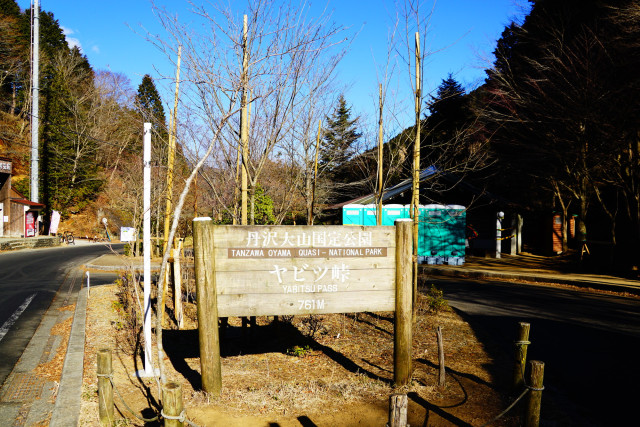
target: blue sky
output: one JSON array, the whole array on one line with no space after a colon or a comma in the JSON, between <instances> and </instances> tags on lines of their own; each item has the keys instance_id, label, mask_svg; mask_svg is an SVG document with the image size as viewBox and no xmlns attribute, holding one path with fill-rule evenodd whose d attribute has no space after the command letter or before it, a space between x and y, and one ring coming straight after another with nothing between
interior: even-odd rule
<instances>
[{"instance_id":1,"label":"blue sky","mask_svg":"<svg viewBox=\"0 0 640 427\"><path fill-rule=\"evenodd\" d=\"M40 0L41 9L52 12L66 32L68 42L79 44L94 68L123 73L129 77L133 88L137 88L144 74L158 75L157 70L166 75L173 75L172 66L165 56L146 41L142 35L145 29L152 33L162 34L162 28L153 12L150 1L144 0L110 0L104 1ZM425 90L433 90L450 72L467 88L471 89L482 83L487 60L491 60L495 42L511 19L522 17L524 0L439 0L435 4L426 46L432 53L425 67ZM377 98L377 83L375 63L385 61L388 30L393 25L394 3L390 0L341 0L328 3L335 22L348 27L358 35L338 70L338 78L349 87L345 95L356 115L374 115L374 93ZM185 0L157 0L156 4L182 16L187 16ZM166 104L172 99L172 91L168 82L165 88L158 85ZM18 4L23 8L30 7L30 0L19 0ZM324 1L317 1L311 8L324 6ZM423 2L430 7L433 2ZM235 0L226 0L237 5Z\"/></svg>"}]
</instances>

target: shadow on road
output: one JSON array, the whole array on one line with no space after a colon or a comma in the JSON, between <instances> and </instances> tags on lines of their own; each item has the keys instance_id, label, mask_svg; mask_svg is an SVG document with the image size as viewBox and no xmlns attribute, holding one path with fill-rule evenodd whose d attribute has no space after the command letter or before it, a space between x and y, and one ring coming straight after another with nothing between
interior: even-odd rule
<instances>
[{"instance_id":1,"label":"shadow on road","mask_svg":"<svg viewBox=\"0 0 640 427\"><path fill-rule=\"evenodd\" d=\"M472 328L494 362L488 369L503 390L509 390L514 357L514 344L518 322L529 322L531 326L528 360L539 360L545 363L544 391L542 396L542 420L566 426L628 425L635 417L636 400L634 389L640 379L640 371L637 367L637 357L640 352L640 337L628 328L628 322L634 322L636 328L640 328L640 304L637 300L589 294L582 292L498 282L429 279L442 289L448 302Z\"/></svg>"}]
</instances>

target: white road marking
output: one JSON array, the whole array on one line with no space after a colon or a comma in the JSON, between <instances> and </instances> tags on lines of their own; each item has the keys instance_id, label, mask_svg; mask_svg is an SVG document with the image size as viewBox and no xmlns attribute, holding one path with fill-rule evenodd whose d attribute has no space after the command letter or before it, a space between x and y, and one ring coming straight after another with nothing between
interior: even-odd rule
<instances>
[{"instance_id":1,"label":"white road marking","mask_svg":"<svg viewBox=\"0 0 640 427\"><path fill-rule=\"evenodd\" d=\"M3 338L19 317L25 310L34 298L36 296L36 292L27 298L9 318L5 322L0 329L0 342Z\"/></svg>"}]
</instances>

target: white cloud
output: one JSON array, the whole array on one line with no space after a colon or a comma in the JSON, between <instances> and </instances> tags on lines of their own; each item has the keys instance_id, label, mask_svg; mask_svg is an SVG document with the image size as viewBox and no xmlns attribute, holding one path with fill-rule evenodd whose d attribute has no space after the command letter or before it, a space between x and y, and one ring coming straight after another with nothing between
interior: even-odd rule
<instances>
[{"instance_id":1,"label":"white cloud","mask_svg":"<svg viewBox=\"0 0 640 427\"><path fill-rule=\"evenodd\" d=\"M93 46L92 46L91 50L95 53L99 54L100 53L100 49L99 46L95 45Z\"/></svg>"},{"instance_id":2,"label":"white cloud","mask_svg":"<svg viewBox=\"0 0 640 427\"><path fill-rule=\"evenodd\" d=\"M75 31L69 28L62 26L61 27L62 31L65 36L65 38L70 49L71 48L78 47L80 51L80 52L84 53L83 50L82 46L78 38L72 37L69 36L76 33L75 32Z\"/></svg>"}]
</instances>

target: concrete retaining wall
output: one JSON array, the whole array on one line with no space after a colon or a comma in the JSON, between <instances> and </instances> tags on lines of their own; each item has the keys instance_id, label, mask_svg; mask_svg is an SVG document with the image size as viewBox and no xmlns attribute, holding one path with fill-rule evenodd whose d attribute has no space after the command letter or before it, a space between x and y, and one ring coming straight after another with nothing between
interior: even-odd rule
<instances>
[{"instance_id":1,"label":"concrete retaining wall","mask_svg":"<svg viewBox=\"0 0 640 427\"><path fill-rule=\"evenodd\" d=\"M44 236L45 237L22 238L0 238L0 251L6 251L23 249L48 247L59 246L58 238L54 237Z\"/></svg>"}]
</instances>

